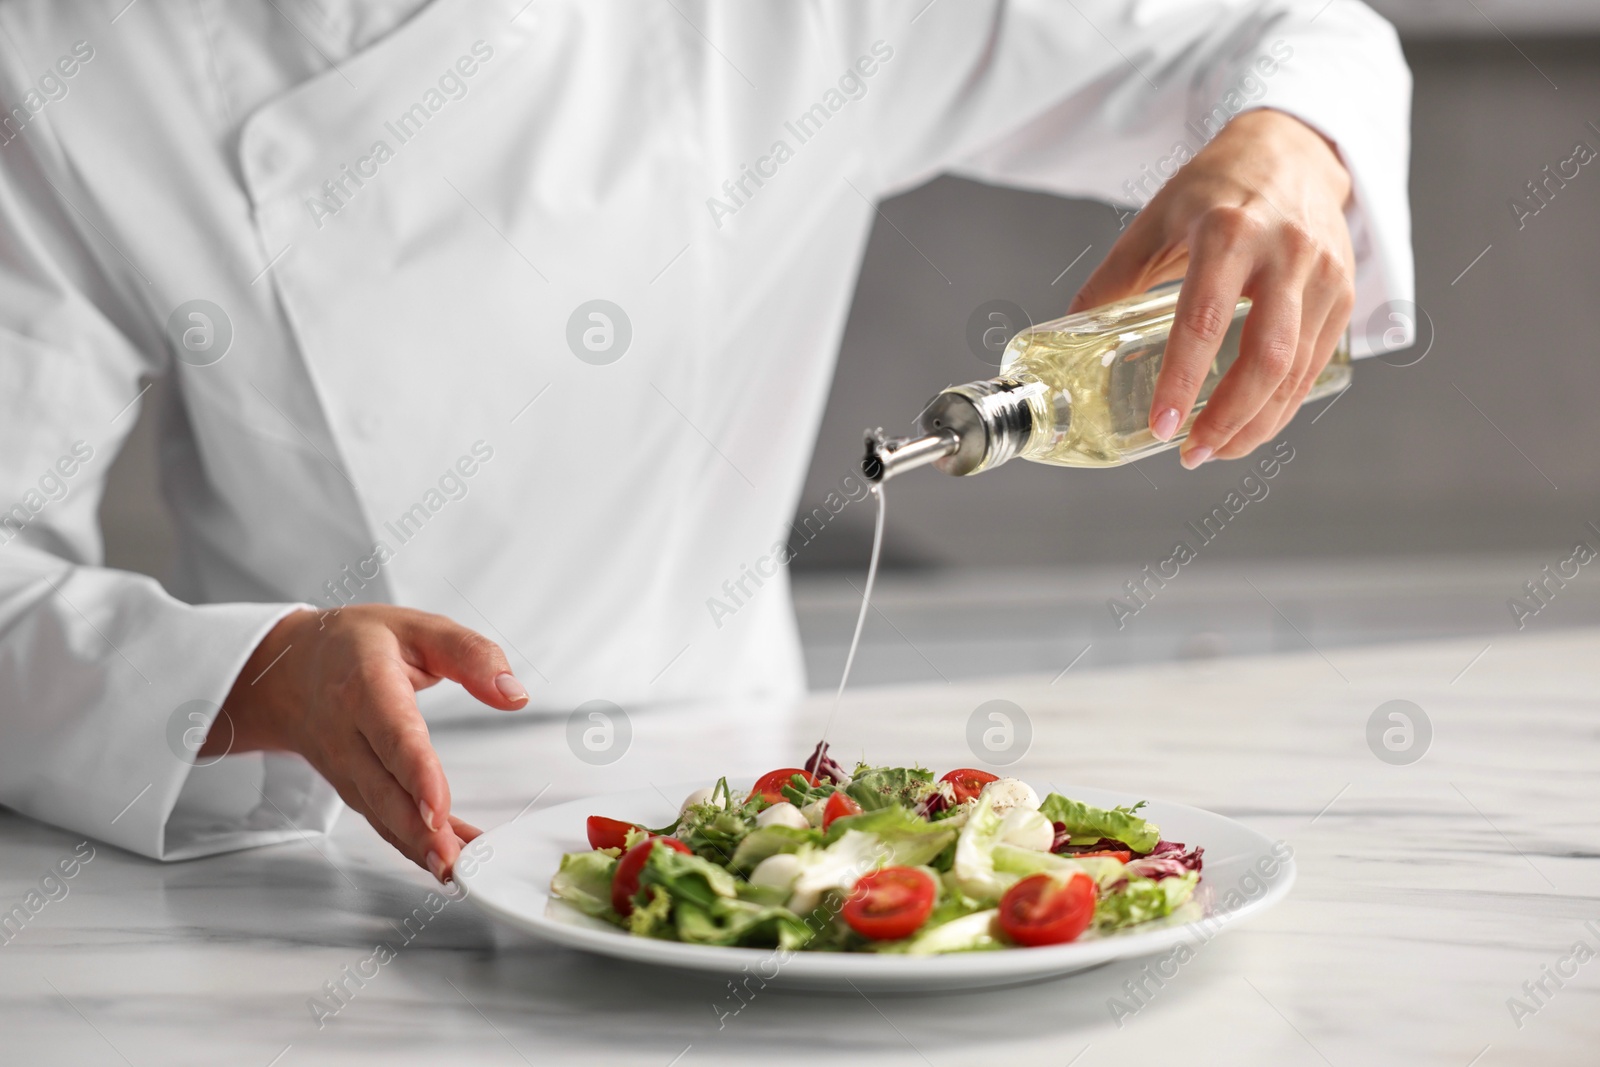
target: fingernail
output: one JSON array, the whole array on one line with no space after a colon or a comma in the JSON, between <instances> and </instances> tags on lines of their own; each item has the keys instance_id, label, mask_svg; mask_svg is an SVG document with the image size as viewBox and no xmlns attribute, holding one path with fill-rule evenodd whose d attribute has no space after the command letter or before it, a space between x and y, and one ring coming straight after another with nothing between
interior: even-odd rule
<instances>
[{"instance_id":1,"label":"fingernail","mask_svg":"<svg viewBox=\"0 0 1600 1067\"><path fill-rule=\"evenodd\" d=\"M1179 424L1180 414L1176 408L1168 407L1159 412L1152 423L1152 432L1159 441L1169 441L1175 433Z\"/></svg>"},{"instance_id":2,"label":"fingernail","mask_svg":"<svg viewBox=\"0 0 1600 1067\"><path fill-rule=\"evenodd\" d=\"M430 832L437 831L438 827L435 814L426 801L418 801L419 812L424 823Z\"/></svg>"},{"instance_id":3,"label":"fingernail","mask_svg":"<svg viewBox=\"0 0 1600 1067\"><path fill-rule=\"evenodd\" d=\"M505 698L511 701L524 701L528 699L528 693L522 684L509 672L503 672L495 678L495 685Z\"/></svg>"},{"instance_id":4,"label":"fingernail","mask_svg":"<svg viewBox=\"0 0 1600 1067\"><path fill-rule=\"evenodd\" d=\"M440 883L445 882L447 871L444 863L436 852L431 851L426 854L426 862L429 870Z\"/></svg>"},{"instance_id":5,"label":"fingernail","mask_svg":"<svg viewBox=\"0 0 1600 1067\"><path fill-rule=\"evenodd\" d=\"M1180 460L1185 469L1194 470L1212 457L1214 450L1208 446L1201 445L1195 447L1180 455Z\"/></svg>"}]
</instances>

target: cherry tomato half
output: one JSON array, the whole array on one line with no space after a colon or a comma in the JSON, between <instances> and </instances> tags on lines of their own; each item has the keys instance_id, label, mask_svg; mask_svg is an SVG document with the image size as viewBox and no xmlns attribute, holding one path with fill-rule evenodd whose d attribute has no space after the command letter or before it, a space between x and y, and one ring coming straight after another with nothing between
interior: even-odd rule
<instances>
[{"instance_id":1,"label":"cherry tomato half","mask_svg":"<svg viewBox=\"0 0 1600 1067\"><path fill-rule=\"evenodd\" d=\"M1074 940L1089 926L1094 914L1097 892L1094 880L1083 873L1076 873L1064 883L1050 874L1041 873L1026 877L1010 888L1001 899L998 918L1001 929L1009 939L1017 944L1030 947L1064 943Z\"/></svg>"},{"instance_id":2,"label":"cherry tomato half","mask_svg":"<svg viewBox=\"0 0 1600 1067\"><path fill-rule=\"evenodd\" d=\"M842 909L843 918L854 931L871 940L896 940L909 936L924 924L933 910L937 889L934 879L924 871L909 867L887 867L869 873L860 879Z\"/></svg>"},{"instance_id":3,"label":"cherry tomato half","mask_svg":"<svg viewBox=\"0 0 1600 1067\"><path fill-rule=\"evenodd\" d=\"M939 781L951 783L955 794L955 799L958 804L977 798L985 785L998 780L998 776L979 769L961 768L946 773Z\"/></svg>"},{"instance_id":4,"label":"cherry tomato half","mask_svg":"<svg viewBox=\"0 0 1600 1067\"><path fill-rule=\"evenodd\" d=\"M625 848L628 833L639 828L633 824L601 816L589 816L587 820L587 836L592 849Z\"/></svg>"},{"instance_id":5,"label":"cherry tomato half","mask_svg":"<svg viewBox=\"0 0 1600 1067\"><path fill-rule=\"evenodd\" d=\"M772 804L787 800L781 791L783 787L790 784L793 775L799 775L810 785L817 785L817 780L814 775L799 768L783 768L769 772L758 779L752 788L751 796L762 796Z\"/></svg>"},{"instance_id":6,"label":"cherry tomato half","mask_svg":"<svg viewBox=\"0 0 1600 1067\"><path fill-rule=\"evenodd\" d=\"M861 814L863 810L859 804L842 791L836 791L828 798L823 809L822 828L826 831L836 819L854 815Z\"/></svg>"},{"instance_id":7,"label":"cherry tomato half","mask_svg":"<svg viewBox=\"0 0 1600 1067\"><path fill-rule=\"evenodd\" d=\"M640 873L652 850L658 844L683 853L691 853L690 849L677 839L668 837L653 837L639 842L622 855L614 872L611 895L613 909L620 915L627 916L633 911L635 898L639 891L639 879Z\"/></svg>"}]
</instances>

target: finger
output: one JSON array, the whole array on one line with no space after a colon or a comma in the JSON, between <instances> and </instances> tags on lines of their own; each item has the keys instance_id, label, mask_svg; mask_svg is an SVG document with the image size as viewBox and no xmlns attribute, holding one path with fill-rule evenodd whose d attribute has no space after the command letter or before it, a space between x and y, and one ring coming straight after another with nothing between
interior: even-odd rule
<instances>
[{"instance_id":1,"label":"finger","mask_svg":"<svg viewBox=\"0 0 1600 1067\"><path fill-rule=\"evenodd\" d=\"M1302 315L1300 283L1279 276L1269 275L1251 283L1253 305L1243 327L1238 357L1212 393L1203 411L1196 419L1181 454L1184 466L1191 469L1225 449L1238 433L1259 413L1282 385L1295 365Z\"/></svg>"},{"instance_id":2,"label":"finger","mask_svg":"<svg viewBox=\"0 0 1600 1067\"><path fill-rule=\"evenodd\" d=\"M1330 361L1332 356L1349 324L1350 312L1353 306L1353 295L1346 289L1336 301L1334 309L1324 323L1316 343L1316 357L1299 385L1294 402L1286 409L1272 435L1280 433L1294 418Z\"/></svg>"},{"instance_id":3,"label":"finger","mask_svg":"<svg viewBox=\"0 0 1600 1067\"><path fill-rule=\"evenodd\" d=\"M1307 290L1302 299L1303 310L1294 365L1267 402L1247 425L1240 430L1227 445L1216 450L1216 459L1236 459L1247 455L1273 436L1284 420L1285 412L1297 407L1304 394L1300 386L1313 378L1321 366L1315 366L1318 352L1317 345L1327 318L1337 298L1337 292L1329 287L1317 286Z\"/></svg>"},{"instance_id":4,"label":"finger","mask_svg":"<svg viewBox=\"0 0 1600 1067\"><path fill-rule=\"evenodd\" d=\"M415 847L398 836L377 816L370 809L366 798L354 780L344 771L335 771L330 768L319 768L324 777L335 789L345 804L364 818L379 836L398 852L419 866L427 869L426 852L419 853Z\"/></svg>"},{"instance_id":5,"label":"finger","mask_svg":"<svg viewBox=\"0 0 1600 1067\"><path fill-rule=\"evenodd\" d=\"M428 869L440 882L445 880L459 853L455 834L446 822L432 830L425 824L412 797L393 776L364 739L359 736L353 739L346 754L346 772L362 796L370 821L381 824L399 843L400 850L409 858Z\"/></svg>"},{"instance_id":6,"label":"finger","mask_svg":"<svg viewBox=\"0 0 1600 1067\"><path fill-rule=\"evenodd\" d=\"M525 687L515 678L501 648L486 637L443 616L416 613L395 628L411 660L428 673L457 682L482 703L503 710L513 710L526 704L529 698Z\"/></svg>"},{"instance_id":7,"label":"finger","mask_svg":"<svg viewBox=\"0 0 1600 1067\"><path fill-rule=\"evenodd\" d=\"M483 831L475 826L452 815L449 820L451 828L457 837L463 844L471 842L481 835Z\"/></svg>"},{"instance_id":8,"label":"finger","mask_svg":"<svg viewBox=\"0 0 1600 1067\"><path fill-rule=\"evenodd\" d=\"M1255 264L1252 246L1260 230L1242 211L1212 210L1193 229L1189 269L1174 312L1174 321L1152 398L1150 424L1158 439L1169 440L1190 414L1222 342L1234 320L1238 303ZM1185 455L1195 446L1187 445Z\"/></svg>"},{"instance_id":9,"label":"finger","mask_svg":"<svg viewBox=\"0 0 1600 1067\"><path fill-rule=\"evenodd\" d=\"M448 783L415 700L415 695L399 661L375 655L361 670L364 697L354 719L364 747L369 749L384 769L410 797L410 806L421 824L434 834L447 831L451 800Z\"/></svg>"},{"instance_id":10,"label":"finger","mask_svg":"<svg viewBox=\"0 0 1600 1067\"><path fill-rule=\"evenodd\" d=\"M1162 237L1154 212L1145 211L1140 213L1079 290L1068 308L1068 314L1099 306L1145 290L1156 282L1148 279L1152 268L1159 269L1163 264L1155 263L1161 251ZM1170 277L1181 277L1181 271Z\"/></svg>"}]
</instances>

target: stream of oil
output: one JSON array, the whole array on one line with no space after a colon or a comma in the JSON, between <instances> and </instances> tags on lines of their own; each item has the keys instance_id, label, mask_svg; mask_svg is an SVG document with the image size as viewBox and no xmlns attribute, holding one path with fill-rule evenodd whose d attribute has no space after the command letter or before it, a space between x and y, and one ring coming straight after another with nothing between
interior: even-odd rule
<instances>
[{"instance_id":1,"label":"stream of oil","mask_svg":"<svg viewBox=\"0 0 1600 1067\"><path fill-rule=\"evenodd\" d=\"M883 482L872 484L871 492L875 498L877 508L870 561L861 604L838 688L822 734L822 742L826 742L839 707L858 649L869 609L882 548L886 508Z\"/></svg>"}]
</instances>

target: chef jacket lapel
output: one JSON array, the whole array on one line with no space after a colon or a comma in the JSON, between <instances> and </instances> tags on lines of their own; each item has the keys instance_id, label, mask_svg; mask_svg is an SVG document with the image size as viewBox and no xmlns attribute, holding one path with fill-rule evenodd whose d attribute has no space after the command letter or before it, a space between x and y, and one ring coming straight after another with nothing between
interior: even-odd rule
<instances>
[{"instance_id":1,"label":"chef jacket lapel","mask_svg":"<svg viewBox=\"0 0 1600 1067\"><path fill-rule=\"evenodd\" d=\"M437 0L389 36L252 114L241 133L239 152L263 247L281 256L271 274L375 540L372 558L350 561L359 576L381 570L395 600L449 612L514 644L540 615L566 614L587 640L604 621L584 616L607 605L650 604L650 584L669 580L652 561L671 555L683 528L659 520L723 494L742 477L699 430L706 344L694 294L704 263L693 247L696 199L685 188L696 148L674 38L659 8L532 4ZM611 351L591 352L583 340L603 345L608 321L574 313L594 299L611 301ZM518 650L541 677L563 658L559 646ZM664 660L677 634L662 631L659 648L633 649L645 661ZM655 55L659 62L623 72L606 56ZM649 50L618 44L628 34L660 41Z\"/></svg>"}]
</instances>

